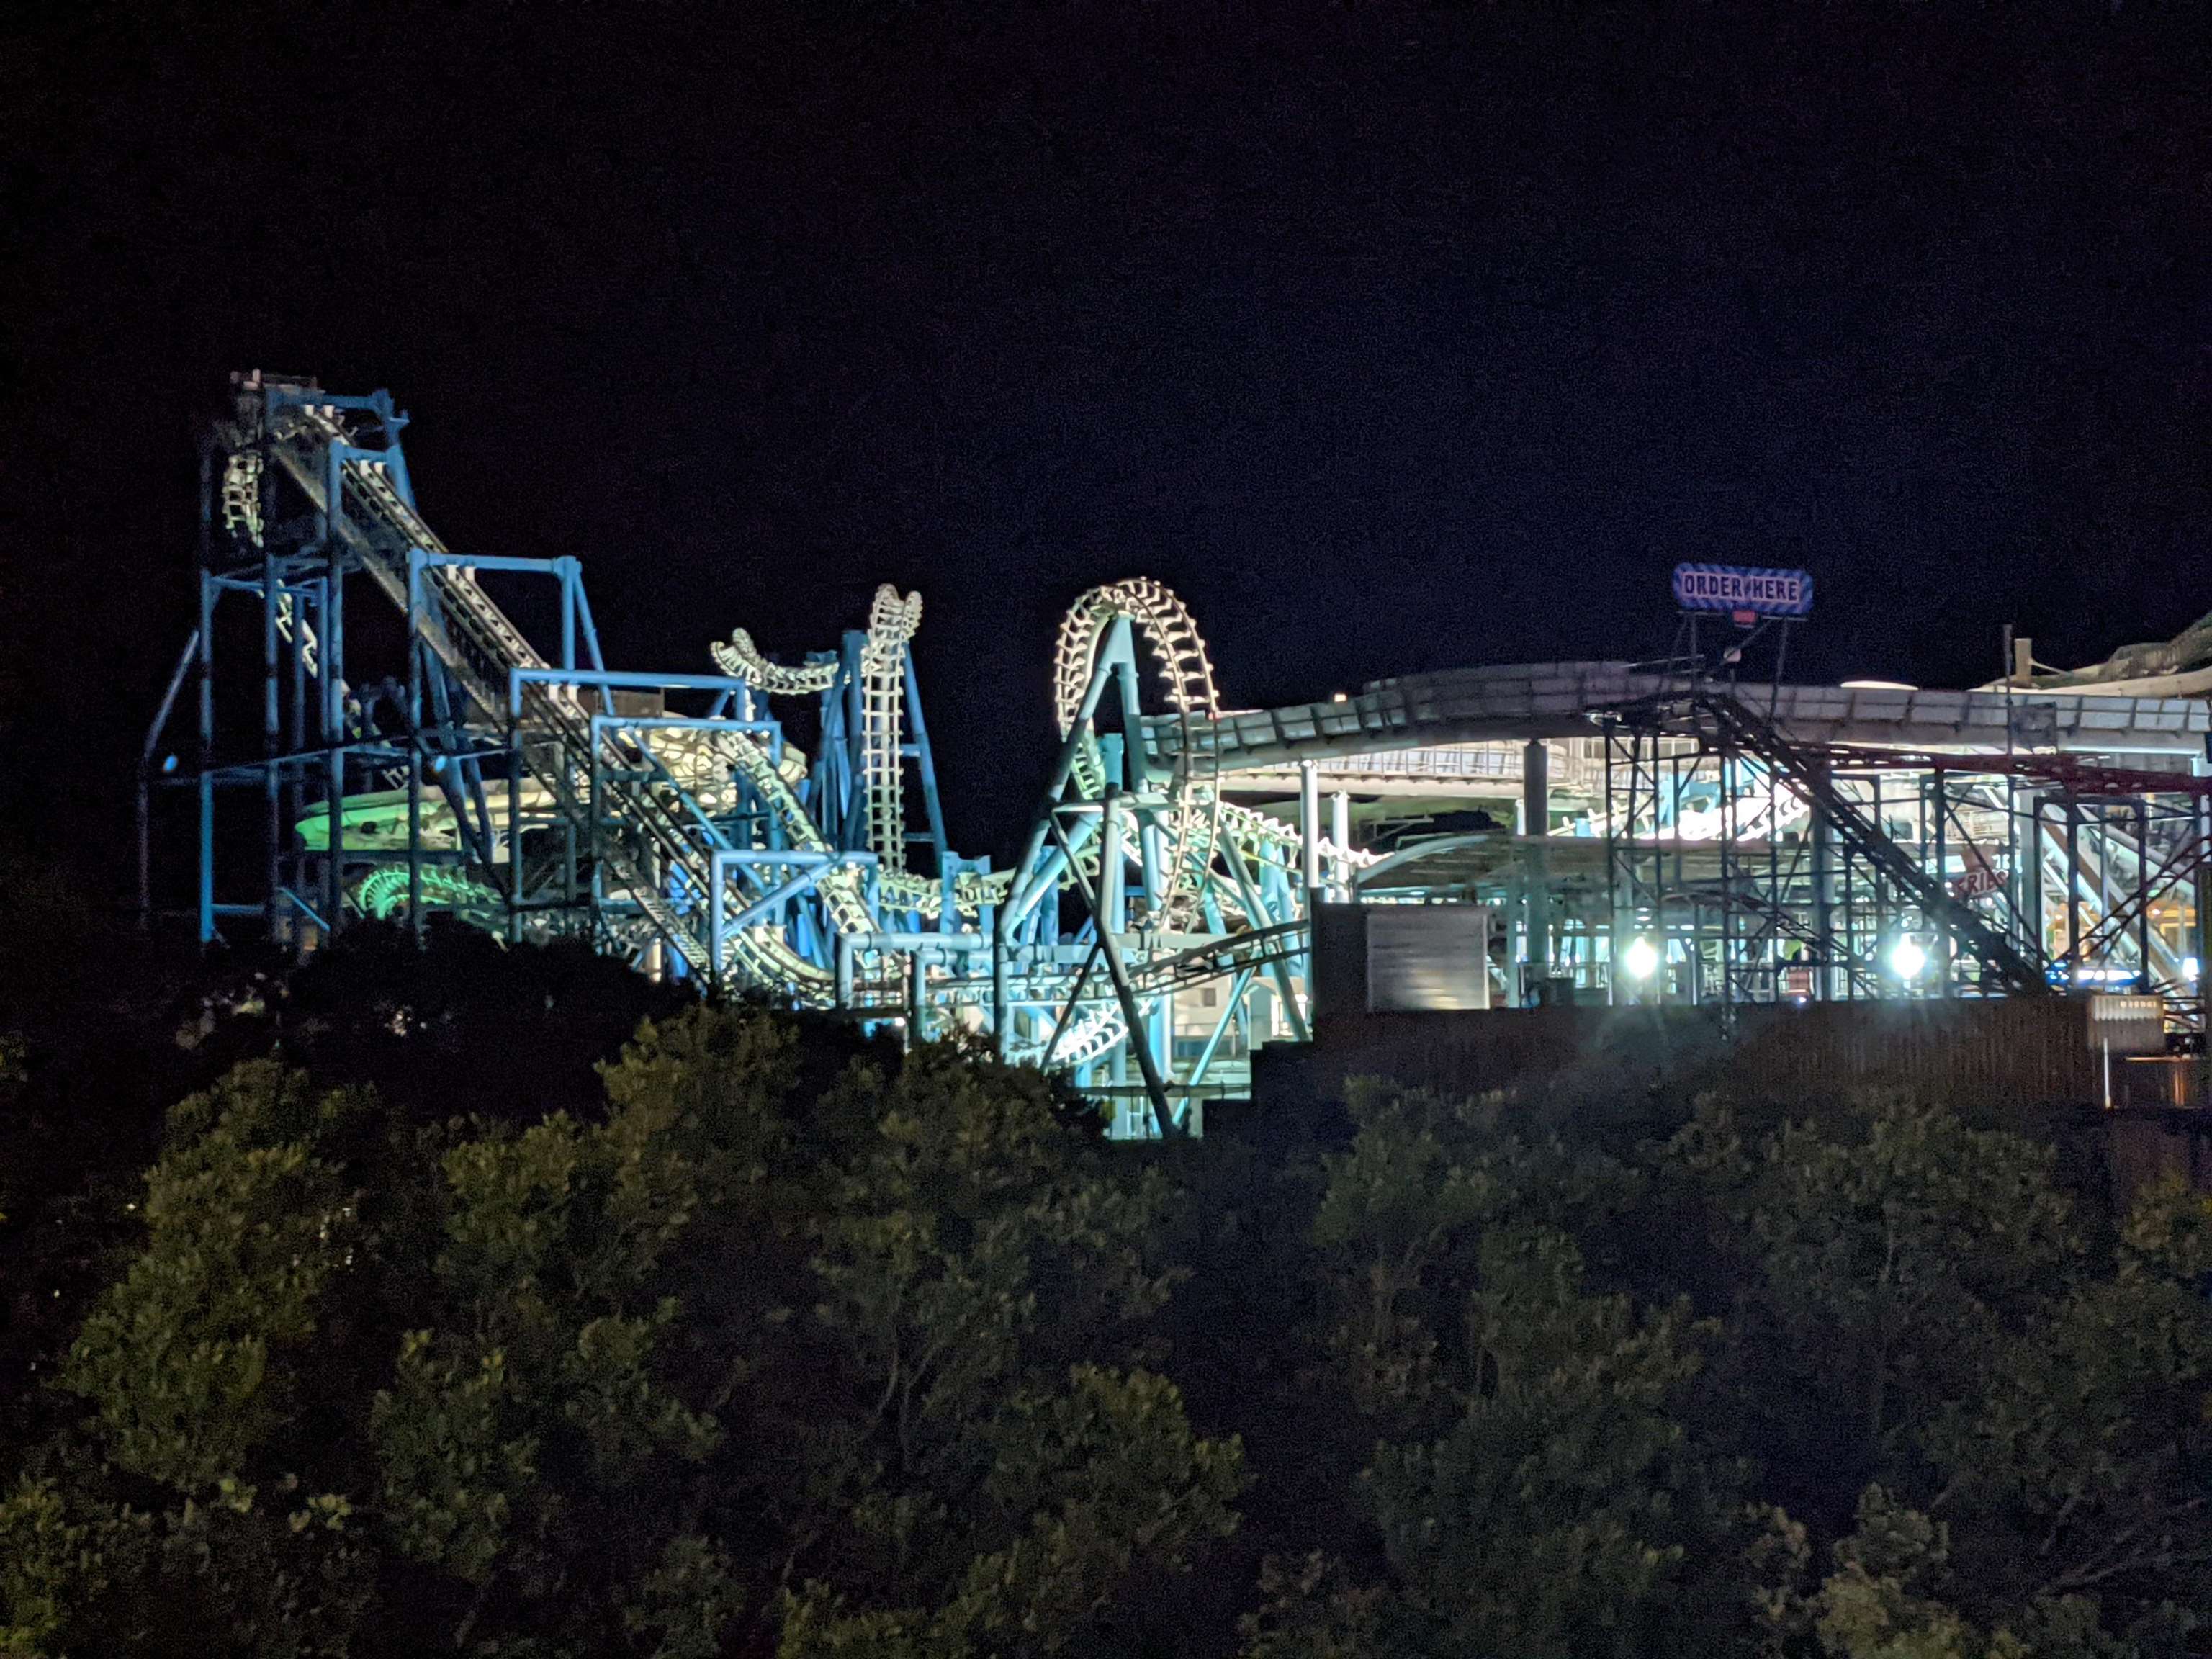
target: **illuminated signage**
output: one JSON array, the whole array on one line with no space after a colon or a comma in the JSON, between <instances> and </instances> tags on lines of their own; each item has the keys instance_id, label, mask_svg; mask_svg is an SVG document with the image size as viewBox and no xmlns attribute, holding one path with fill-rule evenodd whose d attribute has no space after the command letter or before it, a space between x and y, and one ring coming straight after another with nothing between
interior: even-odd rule
<instances>
[{"instance_id":1,"label":"illuminated signage","mask_svg":"<svg viewBox=\"0 0 2212 1659\"><path fill-rule=\"evenodd\" d=\"M1814 585L1810 574L1802 571L1686 562L1674 568L1672 590L1680 610L1789 618L1808 616L1813 605Z\"/></svg>"}]
</instances>

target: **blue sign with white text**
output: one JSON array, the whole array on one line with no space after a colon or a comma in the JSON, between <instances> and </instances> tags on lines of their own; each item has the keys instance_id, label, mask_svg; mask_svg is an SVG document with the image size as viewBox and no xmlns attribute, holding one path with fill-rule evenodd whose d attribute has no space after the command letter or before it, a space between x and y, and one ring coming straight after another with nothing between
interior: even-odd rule
<instances>
[{"instance_id":1,"label":"blue sign with white text","mask_svg":"<svg viewBox=\"0 0 2212 1659\"><path fill-rule=\"evenodd\" d=\"M1679 606L1684 611L1741 613L1775 617L1801 617L1810 614L1814 588L1811 574L1803 571L1686 562L1674 568L1672 588Z\"/></svg>"}]
</instances>

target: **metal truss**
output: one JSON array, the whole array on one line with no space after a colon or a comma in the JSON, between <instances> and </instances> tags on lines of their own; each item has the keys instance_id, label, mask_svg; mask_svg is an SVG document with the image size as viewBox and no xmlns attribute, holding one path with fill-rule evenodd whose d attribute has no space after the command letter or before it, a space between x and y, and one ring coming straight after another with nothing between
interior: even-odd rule
<instances>
[{"instance_id":1,"label":"metal truss","mask_svg":"<svg viewBox=\"0 0 2212 1659\"><path fill-rule=\"evenodd\" d=\"M301 951L368 916L422 930L441 913L514 941L574 936L656 974L930 1032L982 1024L1008 1058L1051 1063L1103 1093L1127 1097L1132 1068L1144 1075L1146 1111L1123 1115L1124 1133L1179 1133L1237 1034L1249 1045L1258 984L1301 1036L1308 859L1299 831L1220 801L1209 731L1219 711L1205 647L1182 603L1157 582L1126 581L1084 594L1062 627L1053 676L1063 745L1051 791L1014 869L998 871L949 847L911 647L921 598L879 590L865 627L796 665L770 662L740 629L712 649L719 673L618 671L605 661L579 562L455 552L419 514L391 396L338 397L307 380L236 376L233 409L204 447L198 618L146 739L140 774L141 909L155 916L155 822L189 815L192 889L181 911L205 945L246 933ZM1202 1026L1176 1020L1176 996L1217 983L1231 994ZM811 753L787 743L776 703L811 703L819 736ZM486 584L548 619L541 650ZM188 693L193 735L187 757L163 751ZM348 609L366 586L383 614L349 629Z\"/></svg>"},{"instance_id":2,"label":"metal truss","mask_svg":"<svg viewBox=\"0 0 2212 1659\"><path fill-rule=\"evenodd\" d=\"M1970 755L1808 746L1788 740L1758 709L1759 695L1707 681L1686 681L1679 692L1620 707L1600 716L1607 743L1606 821L1607 881L1615 944L1640 934L1653 945L1659 965L1644 986L1615 975L1614 994L1722 1004L1888 996L2019 995L2129 984L2166 994L2178 1024L2199 1021L2212 842L2212 781L2182 773L2104 768L2054 754Z\"/></svg>"}]
</instances>

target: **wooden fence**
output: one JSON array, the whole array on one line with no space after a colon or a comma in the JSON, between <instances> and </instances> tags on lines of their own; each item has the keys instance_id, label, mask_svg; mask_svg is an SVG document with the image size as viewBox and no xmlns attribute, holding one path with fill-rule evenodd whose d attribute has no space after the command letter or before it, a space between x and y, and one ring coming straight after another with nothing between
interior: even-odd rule
<instances>
[{"instance_id":1,"label":"wooden fence","mask_svg":"<svg viewBox=\"0 0 2212 1659\"><path fill-rule=\"evenodd\" d=\"M1740 1009L1734 1040L1723 1041L1718 1012L1711 1008L1566 1006L1480 1012L1378 1015L1320 1022L1313 1044L1297 1051L1263 1050L1254 1075L1258 1104L1271 1086L1318 1098L1338 1098L1346 1079L1369 1075L1450 1093L1477 1093L1592 1064L1614 1064L1634 1074L1705 1077L1733 1093L1784 1101L1826 1099L1867 1089L1899 1088L1978 1117L2014 1109L2097 1103L2103 1097L2100 1063L2089 1047L2084 1004L2057 998L1766 1006Z\"/></svg>"}]
</instances>

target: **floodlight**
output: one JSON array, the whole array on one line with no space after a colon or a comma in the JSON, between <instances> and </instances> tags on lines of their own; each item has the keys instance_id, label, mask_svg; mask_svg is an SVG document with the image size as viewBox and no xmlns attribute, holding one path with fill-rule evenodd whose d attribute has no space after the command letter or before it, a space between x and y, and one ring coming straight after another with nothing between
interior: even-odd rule
<instances>
[{"instance_id":1,"label":"floodlight","mask_svg":"<svg viewBox=\"0 0 2212 1659\"><path fill-rule=\"evenodd\" d=\"M1891 968L1899 979L1910 982L1917 979L1927 965L1927 953L1916 939L1908 935L1900 939L1892 949L1888 958Z\"/></svg>"},{"instance_id":2,"label":"floodlight","mask_svg":"<svg viewBox=\"0 0 2212 1659\"><path fill-rule=\"evenodd\" d=\"M1640 935L1633 939L1625 949L1622 965L1631 977L1638 980L1649 979L1656 970L1660 961L1658 951L1649 939Z\"/></svg>"}]
</instances>

